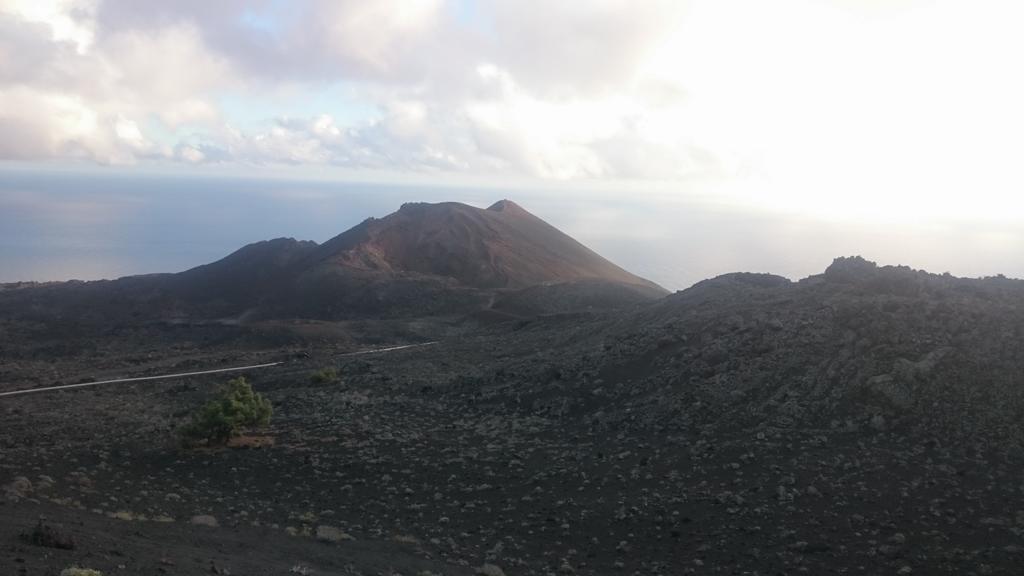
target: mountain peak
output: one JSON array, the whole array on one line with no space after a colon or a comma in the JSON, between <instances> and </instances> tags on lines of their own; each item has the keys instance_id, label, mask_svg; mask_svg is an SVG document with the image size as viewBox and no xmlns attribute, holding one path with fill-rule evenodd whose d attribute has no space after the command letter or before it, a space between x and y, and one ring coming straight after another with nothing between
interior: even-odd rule
<instances>
[{"instance_id":1,"label":"mountain peak","mask_svg":"<svg viewBox=\"0 0 1024 576\"><path fill-rule=\"evenodd\" d=\"M489 211L498 212L503 212L513 214L517 214L521 213L528 214L527 211L517 204L510 200L503 199L496 202L486 209Z\"/></svg>"},{"instance_id":2,"label":"mountain peak","mask_svg":"<svg viewBox=\"0 0 1024 576\"><path fill-rule=\"evenodd\" d=\"M534 285L593 279L650 287L662 293L664 289L611 263L510 200L501 200L486 209L453 202L437 203L405 203L396 213L368 222L327 242L320 247L318 261L338 271L349 270L405 276L411 275L446 278L467 287L490 289L516 289Z\"/></svg>"}]
</instances>

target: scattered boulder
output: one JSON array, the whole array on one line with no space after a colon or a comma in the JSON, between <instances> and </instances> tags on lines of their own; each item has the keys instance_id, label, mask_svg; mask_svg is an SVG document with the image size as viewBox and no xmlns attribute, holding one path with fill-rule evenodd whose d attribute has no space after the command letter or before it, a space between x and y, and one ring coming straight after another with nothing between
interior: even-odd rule
<instances>
[{"instance_id":1,"label":"scattered boulder","mask_svg":"<svg viewBox=\"0 0 1024 576\"><path fill-rule=\"evenodd\" d=\"M195 515L190 520L190 524L200 526L205 526L215 528L219 526L217 519L211 515Z\"/></svg>"},{"instance_id":2,"label":"scattered boulder","mask_svg":"<svg viewBox=\"0 0 1024 576\"><path fill-rule=\"evenodd\" d=\"M316 528L315 535L316 539L323 542L334 543L351 540L355 540L355 538L336 527L325 525L321 525Z\"/></svg>"},{"instance_id":3,"label":"scattered boulder","mask_svg":"<svg viewBox=\"0 0 1024 576\"><path fill-rule=\"evenodd\" d=\"M492 564L486 563L476 569L476 574L483 576L505 576L504 572L499 566Z\"/></svg>"},{"instance_id":4,"label":"scattered boulder","mask_svg":"<svg viewBox=\"0 0 1024 576\"><path fill-rule=\"evenodd\" d=\"M6 500L14 502L31 497L34 491L33 483L26 477L22 476L18 476L10 483L3 486L4 496Z\"/></svg>"},{"instance_id":5,"label":"scattered boulder","mask_svg":"<svg viewBox=\"0 0 1024 576\"><path fill-rule=\"evenodd\" d=\"M34 486L34 491L39 492L44 492L49 490L54 487L55 483L54 479L47 475L39 475L37 481Z\"/></svg>"}]
</instances>

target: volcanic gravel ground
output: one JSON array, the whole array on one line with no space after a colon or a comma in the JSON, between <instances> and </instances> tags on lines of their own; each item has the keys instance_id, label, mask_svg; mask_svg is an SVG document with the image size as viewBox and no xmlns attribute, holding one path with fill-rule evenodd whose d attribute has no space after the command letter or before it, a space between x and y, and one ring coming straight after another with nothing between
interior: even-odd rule
<instances>
[{"instance_id":1,"label":"volcanic gravel ground","mask_svg":"<svg viewBox=\"0 0 1024 576\"><path fill-rule=\"evenodd\" d=\"M883 427L851 430L730 426L719 421L714 430L650 418L630 404L593 391L603 385L580 376L577 358L601 349L598 334L611 321L598 315L547 320L450 339L436 346L342 361L313 350L311 359L251 375L254 386L275 404L270 429L253 433L273 437L274 445L262 448L183 451L175 446L173 431L219 380L211 378L9 398L0 403L0 482L8 482L8 502L0 506L3 521L2 574L54 574L75 562L117 573L281 574L292 568L312 574L506 573L517 574L1019 574L1024 563L1024 468L1018 454L994 443L945 446L940 439L907 435ZM53 523L74 527L79 543L74 552L31 546L18 539L43 514ZM309 374L328 365L340 368L339 381L312 385ZM219 527L192 525L194 516L213 516Z\"/></svg>"}]
</instances>

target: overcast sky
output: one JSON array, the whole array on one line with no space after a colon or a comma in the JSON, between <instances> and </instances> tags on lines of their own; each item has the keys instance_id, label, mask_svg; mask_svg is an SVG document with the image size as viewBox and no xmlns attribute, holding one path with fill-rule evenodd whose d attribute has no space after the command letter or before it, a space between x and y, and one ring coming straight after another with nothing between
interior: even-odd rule
<instances>
[{"instance_id":1,"label":"overcast sky","mask_svg":"<svg viewBox=\"0 0 1024 576\"><path fill-rule=\"evenodd\" d=\"M297 177L346 177L411 182L534 182L608 187L629 194L651 192L708 196L749 207L829 218L923 225L939 220L1014 221L1024 215L1024 77L1022 73L1024 2L975 0L479 0L0 0L0 162L43 169L95 165L111 171L222 172L245 175L280 170Z\"/></svg>"}]
</instances>

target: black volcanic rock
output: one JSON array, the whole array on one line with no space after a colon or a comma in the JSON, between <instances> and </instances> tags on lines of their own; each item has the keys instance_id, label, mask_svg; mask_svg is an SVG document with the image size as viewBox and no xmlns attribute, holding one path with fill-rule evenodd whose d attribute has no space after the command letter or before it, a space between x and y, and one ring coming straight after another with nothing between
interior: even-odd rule
<instances>
[{"instance_id":1,"label":"black volcanic rock","mask_svg":"<svg viewBox=\"0 0 1024 576\"><path fill-rule=\"evenodd\" d=\"M580 280L582 281L539 285L503 293L497 297L492 308L497 311L515 316L532 316L546 314L600 310L604 311L630 307L648 302L662 295L653 288L647 288L601 280Z\"/></svg>"},{"instance_id":2,"label":"black volcanic rock","mask_svg":"<svg viewBox=\"0 0 1024 576\"><path fill-rule=\"evenodd\" d=\"M745 273L729 273L698 282L688 289L679 292L671 297L692 300L698 298L707 298L720 299L731 295L743 297L751 290L780 288L790 285L791 281L785 277L769 274Z\"/></svg>"},{"instance_id":3,"label":"black volcanic rock","mask_svg":"<svg viewBox=\"0 0 1024 576\"><path fill-rule=\"evenodd\" d=\"M1024 447L1024 433L1018 425L1024 410L1024 387L1020 383L1024 357L1012 351L1024 349L1024 281L1001 278L964 279L912 270L906 267L879 267L860 258L837 259L825 274L796 282L759 275L729 275L706 281L635 311L604 336L605 348L591 370L619 377L605 379L604 390L625 402L619 413L635 422L641 413L653 424L713 429L743 426L777 429L796 427L844 430L879 427L955 439L998 438L1008 446Z\"/></svg>"},{"instance_id":4,"label":"black volcanic rock","mask_svg":"<svg viewBox=\"0 0 1024 576\"><path fill-rule=\"evenodd\" d=\"M878 267L876 263L865 259L860 256L854 256L850 257L837 257L824 273L824 277L830 281L845 282L855 282L874 277L878 271Z\"/></svg>"}]
</instances>

